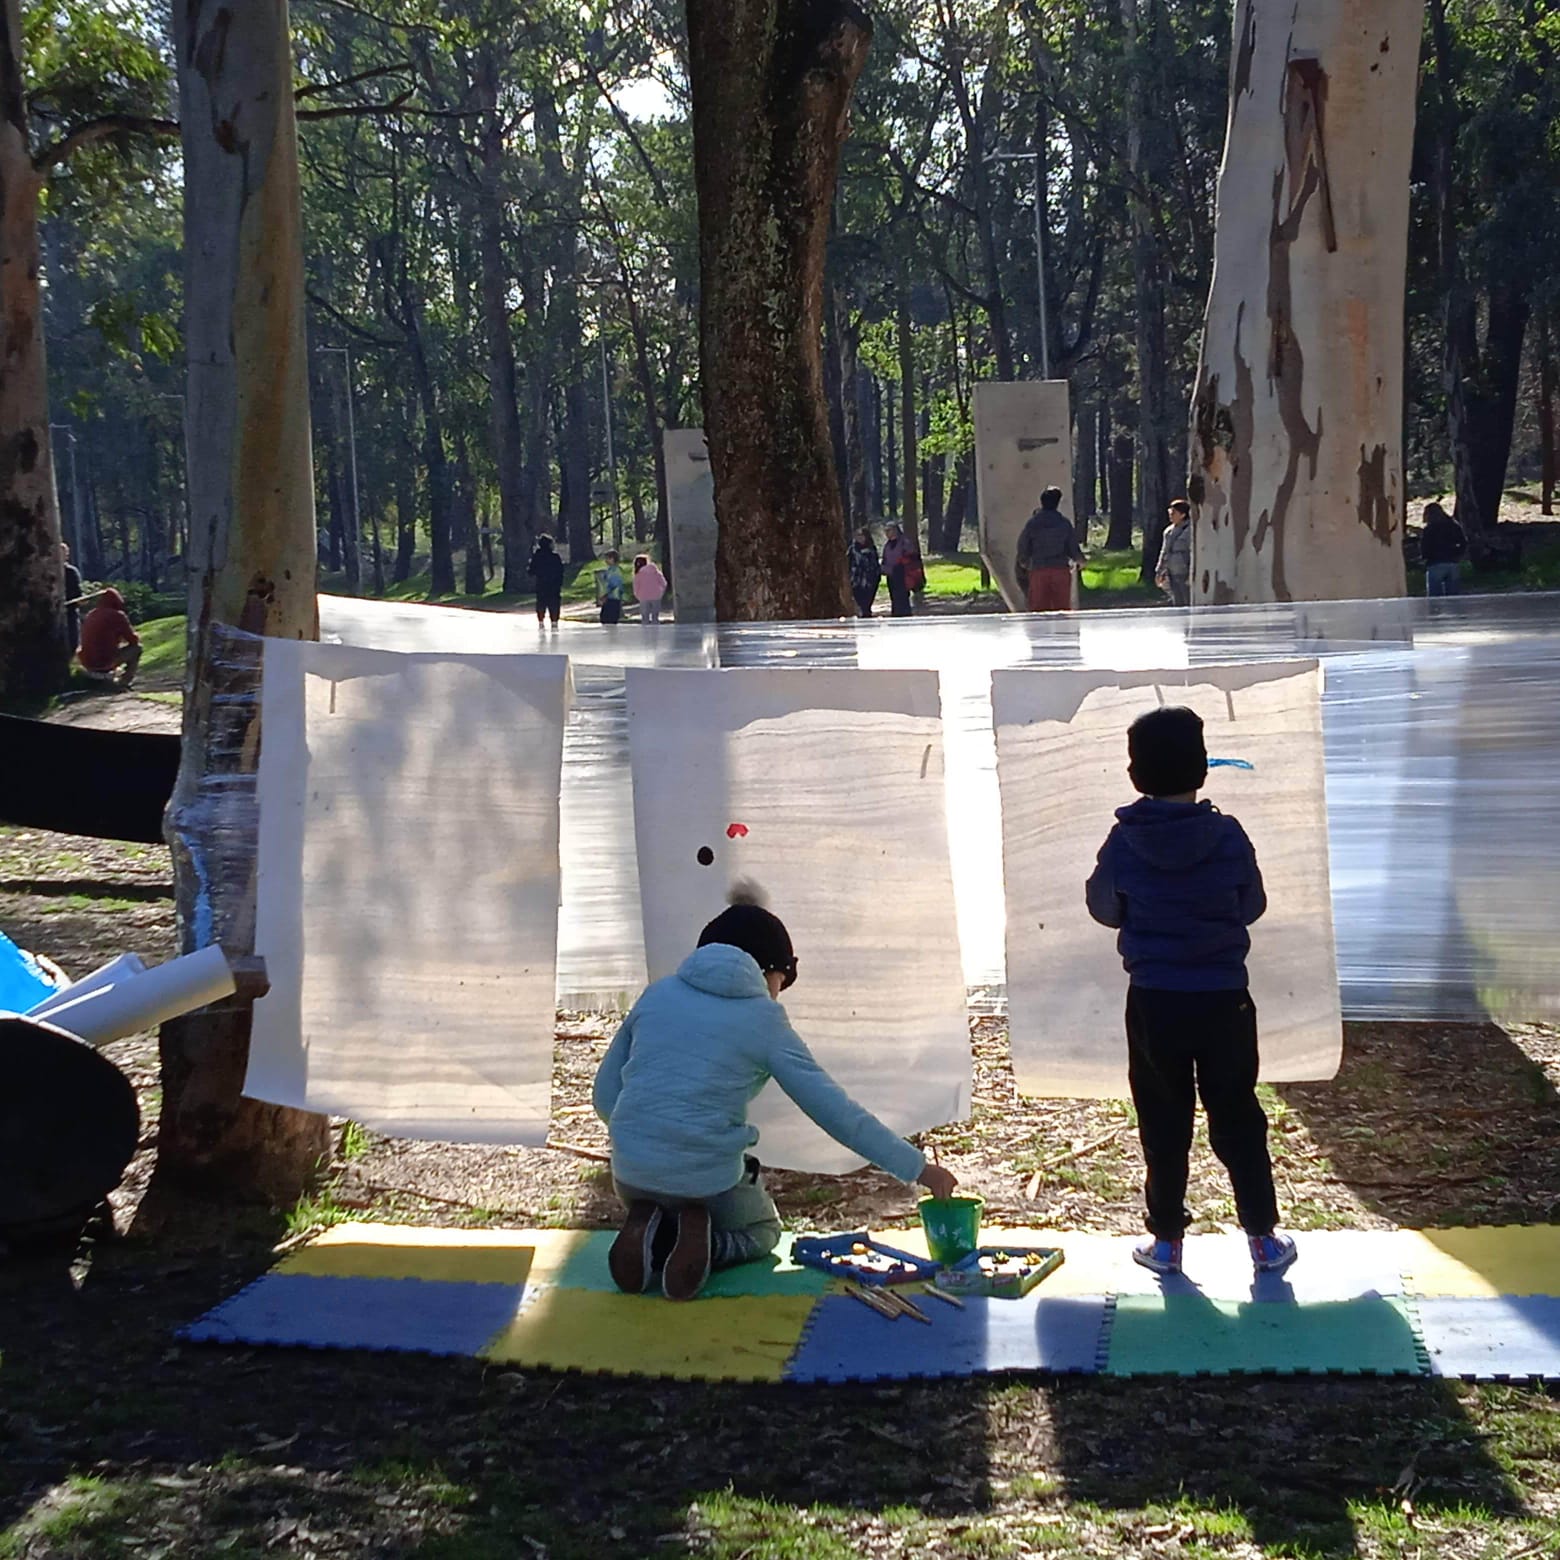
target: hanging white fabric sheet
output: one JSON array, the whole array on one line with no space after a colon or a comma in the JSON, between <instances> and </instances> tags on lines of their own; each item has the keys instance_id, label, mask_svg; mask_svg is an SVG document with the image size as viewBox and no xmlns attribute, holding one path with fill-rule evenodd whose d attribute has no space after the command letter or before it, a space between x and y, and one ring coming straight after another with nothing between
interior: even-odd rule
<instances>
[{"instance_id":1,"label":"hanging white fabric sheet","mask_svg":"<svg viewBox=\"0 0 1560 1560\"><path fill-rule=\"evenodd\" d=\"M438 1140L540 1144L548 1130L553 1043L559 861L559 791L569 666L563 657L401 655L334 645L269 640L264 655L256 949L266 960L272 990L256 1005L245 1093L277 1103L347 1116L394 1135Z\"/></svg>"},{"instance_id":2,"label":"hanging white fabric sheet","mask_svg":"<svg viewBox=\"0 0 1560 1560\"><path fill-rule=\"evenodd\" d=\"M321 596L321 635L348 644L386 650L490 653L567 652L571 659L574 700L565 732L561 807L562 861L558 964L558 1003L565 1008L624 1010L645 982L645 964L635 859L631 846L611 844L632 806L623 679L625 666L711 667L717 664L716 630L711 626L623 623L612 627L568 620L557 630L539 630L532 612L509 613Z\"/></svg>"},{"instance_id":3,"label":"hanging white fabric sheet","mask_svg":"<svg viewBox=\"0 0 1560 1560\"><path fill-rule=\"evenodd\" d=\"M1135 716L1162 705L1188 705L1202 717L1211 765L1204 796L1242 822L1253 842L1269 895L1269 912L1252 930L1251 988L1259 1016L1264 1078L1274 1082L1332 1078L1341 1060L1341 1020L1329 885L1320 669L1314 660L1154 672L998 670L993 679L1007 905L1007 961L1010 1033L1017 1084L1024 1094L1119 1098L1127 1092L1123 1010L1127 983L1113 932L1091 921L1084 904L1084 885L1119 807L1136 799L1126 776L1126 730Z\"/></svg>"},{"instance_id":4,"label":"hanging white fabric sheet","mask_svg":"<svg viewBox=\"0 0 1560 1560\"><path fill-rule=\"evenodd\" d=\"M945 820L944 767L937 677L934 673L818 670L630 671L627 682L635 823L650 978L671 974L694 947L702 925L722 910L734 880L756 881L790 930L800 961L800 980L782 999L793 1024L840 1086L902 1134L966 1117L970 1105L971 1060ZM772 1083L753 1105L751 1118L762 1134L757 1152L767 1165L833 1174L861 1164L812 1125Z\"/></svg>"}]
</instances>

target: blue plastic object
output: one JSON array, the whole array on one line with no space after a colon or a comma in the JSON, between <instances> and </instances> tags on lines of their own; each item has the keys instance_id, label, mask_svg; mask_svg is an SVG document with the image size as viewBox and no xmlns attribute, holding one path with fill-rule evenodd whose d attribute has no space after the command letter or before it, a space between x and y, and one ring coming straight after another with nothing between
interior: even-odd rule
<instances>
[{"instance_id":1,"label":"blue plastic object","mask_svg":"<svg viewBox=\"0 0 1560 1560\"><path fill-rule=\"evenodd\" d=\"M54 992L55 986L32 955L16 946L9 938L0 932L0 1012L23 1013Z\"/></svg>"},{"instance_id":2,"label":"blue plastic object","mask_svg":"<svg viewBox=\"0 0 1560 1560\"><path fill-rule=\"evenodd\" d=\"M939 1264L874 1240L868 1232L860 1231L822 1237L803 1237L794 1242L792 1256L796 1263L823 1271L834 1277L853 1280L866 1285L880 1285L929 1281L939 1270ZM858 1268L852 1263L853 1248L858 1245L866 1247L868 1252L903 1265L904 1271L896 1273L875 1272Z\"/></svg>"}]
</instances>

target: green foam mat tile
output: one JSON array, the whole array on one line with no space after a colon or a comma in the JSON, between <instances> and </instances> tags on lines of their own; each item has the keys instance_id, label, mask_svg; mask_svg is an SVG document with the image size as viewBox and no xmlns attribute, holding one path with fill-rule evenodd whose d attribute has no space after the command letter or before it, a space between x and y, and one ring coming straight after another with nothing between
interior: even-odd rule
<instances>
[{"instance_id":1,"label":"green foam mat tile","mask_svg":"<svg viewBox=\"0 0 1560 1560\"><path fill-rule=\"evenodd\" d=\"M1393 1298L1363 1297L1337 1302L1289 1304L1211 1300L1196 1295L1119 1296L1111 1318L1106 1371L1116 1376L1209 1376L1241 1374L1427 1375L1428 1363L1408 1306Z\"/></svg>"}]
</instances>

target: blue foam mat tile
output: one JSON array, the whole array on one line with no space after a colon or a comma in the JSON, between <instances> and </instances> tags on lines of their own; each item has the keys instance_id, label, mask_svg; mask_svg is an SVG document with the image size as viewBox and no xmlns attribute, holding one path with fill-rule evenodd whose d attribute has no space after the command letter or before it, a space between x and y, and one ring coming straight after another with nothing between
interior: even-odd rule
<instances>
[{"instance_id":1,"label":"blue foam mat tile","mask_svg":"<svg viewBox=\"0 0 1560 1560\"><path fill-rule=\"evenodd\" d=\"M191 1342L247 1343L327 1349L336 1348L415 1352L446 1356L472 1356L510 1321L522 1303L524 1285L512 1284L280 1274L268 1274L182 1331L180 1336Z\"/></svg>"},{"instance_id":2,"label":"blue foam mat tile","mask_svg":"<svg viewBox=\"0 0 1560 1560\"><path fill-rule=\"evenodd\" d=\"M1106 1297L1043 1298L1038 1291L1017 1301L967 1297L961 1311L928 1296L914 1296L915 1302L931 1319L929 1326L908 1318L886 1319L847 1295L828 1295L818 1303L787 1366L784 1379L794 1382L843 1382L967 1376L1015 1372L1094 1374L1101 1367L1103 1334L1111 1304Z\"/></svg>"},{"instance_id":3,"label":"blue foam mat tile","mask_svg":"<svg viewBox=\"0 0 1560 1560\"><path fill-rule=\"evenodd\" d=\"M1527 1296L1418 1298L1413 1305L1432 1374L1453 1379L1502 1381L1560 1380L1560 1296Z\"/></svg>"}]
</instances>

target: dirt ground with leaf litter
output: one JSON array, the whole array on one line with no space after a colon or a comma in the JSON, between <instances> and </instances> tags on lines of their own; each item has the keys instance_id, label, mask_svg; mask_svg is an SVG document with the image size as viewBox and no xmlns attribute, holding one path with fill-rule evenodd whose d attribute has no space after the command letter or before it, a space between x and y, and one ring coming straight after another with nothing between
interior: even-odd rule
<instances>
[{"instance_id":1,"label":"dirt ground with leaf litter","mask_svg":"<svg viewBox=\"0 0 1560 1560\"><path fill-rule=\"evenodd\" d=\"M613 1022L598 1014L559 1017L552 1138L547 1149L477 1148L388 1140L340 1125L337 1155L309 1200L285 1211L142 1201L153 1164L159 1094L154 1036L136 1036L109 1049L136 1085L143 1114L142 1148L114 1202L116 1228L65 1260L0 1263L0 1556L700 1556L824 1560L837 1556L1560 1556L1560 1391L1372 1380L974 1381L839 1388L764 1388L590 1379L420 1357L180 1346L174 1330L266 1269L276 1246L343 1217L486 1224L608 1225L615 1213L588 1087ZM1560 1031L1536 1026L1351 1024L1337 1081L1267 1092L1281 1198L1292 1229L1544 1221L1560 1218ZM976 1023L973 1119L925 1136L998 1220L1085 1230L1136 1230L1139 1166L1132 1120L1122 1103L1019 1099L1000 1022ZM78 974L127 947L158 960L175 951L166 851L0 829L0 929ZM774 1174L771 1184L796 1230L908 1223L913 1194L877 1172L835 1178ZM1222 1177L1200 1136L1193 1191L1202 1230L1229 1226L1233 1212Z\"/></svg>"}]
</instances>

